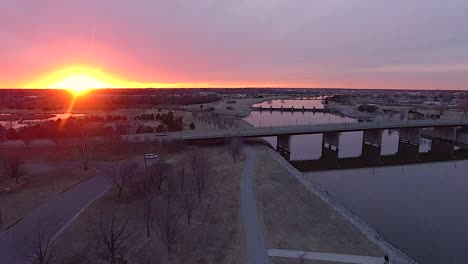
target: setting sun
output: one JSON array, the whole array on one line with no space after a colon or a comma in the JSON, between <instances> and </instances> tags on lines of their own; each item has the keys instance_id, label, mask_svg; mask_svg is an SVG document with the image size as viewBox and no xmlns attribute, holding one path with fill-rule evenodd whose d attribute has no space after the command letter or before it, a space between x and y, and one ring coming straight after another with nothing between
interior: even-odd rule
<instances>
[{"instance_id":1,"label":"setting sun","mask_svg":"<svg viewBox=\"0 0 468 264\"><path fill-rule=\"evenodd\" d=\"M98 69L94 69L83 67L71 67L53 73L42 79L36 82L29 84L28 87L33 88L45 88L64 89L68 90L75 95L80 95L85 93L90 90L94 89L114 87L122 87L122 82L102 72Z\"/></svg>"},{"instance_id":2,"label":"setting sun","mask_svg":"<svg viewBox=\"0 0 468 264\"><path fill-rule=\"evenodd\" d=\"M85 93L91 89L100 88L105 88L109 85L100 80L88 75L82 74L73 74L75 75L68 76L61 80L51 86L51 88L63 88L68 90L74 94L79 95Z\"/></svg>"}]
</instances>

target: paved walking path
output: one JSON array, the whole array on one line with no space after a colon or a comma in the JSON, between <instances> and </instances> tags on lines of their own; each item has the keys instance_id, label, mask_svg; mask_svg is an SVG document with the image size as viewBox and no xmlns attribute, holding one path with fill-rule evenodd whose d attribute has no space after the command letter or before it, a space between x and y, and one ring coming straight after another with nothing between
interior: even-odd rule
<instances>
[{"instance_id":1,"label":"paved walking path","mask_svg":"<svg viewBox=\"0 0 468 264\"><path fill-rule=\"evenodd\" d=\"M299 259L302 255L305 260L316 260L325 261L346 263L361 264L382 264L386 263L383 257L377 257L354 255L343 254L327 253L318 252L302 251L293 250L275 249L268 249L268 255L272 257L279 257Z\"/></svg>"},{"instance_id":2,"label":"paved walking path","mask_svg":"<svg viewBox=\"0 0 468 264\"><path fill-rule=\"evenodd\" d=\"M270 263L266 248L263 234L259 220L256 205L256 200L252 185L253 177L256 172L256 154L254 150L248 146L243 149L246 156L246 160L241 179L240 189L241 201L241 206L243 218L245 237L246 242L247 262L249 264L266 264Z\"/></svg>"},{"instance_id":3,"label":"paved walking path","mask_svg":"<svg viewBox=\"0 0 468 264\"><path fill-rule=\"evenodd\" d=\"M0 263L11 264L23 264L34 252L34 246L37 240L39 227L42 235L46 238L51 238L67 226L67 224L92 202L112 186L112 182L99 171L97 175L64 192L38 208L28 215L24 217L14 226L0 234Z\"/></svg>"}]
</instances>

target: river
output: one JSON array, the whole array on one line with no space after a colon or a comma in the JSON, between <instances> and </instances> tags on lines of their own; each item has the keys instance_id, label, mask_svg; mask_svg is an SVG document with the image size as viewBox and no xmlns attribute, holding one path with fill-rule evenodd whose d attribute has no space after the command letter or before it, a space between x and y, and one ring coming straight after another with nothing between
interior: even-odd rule
<instances>
[{"instance_id":1,"label":"river","mask_svg":"<svg viewBox=\"0 0 468 264\"><path fill-rule=\"evenodd\" d=\"M291 136L291 145L290 162L303 173L308 180L328 191L333 197L379 232L385 240L404 252L420 263L468 263L468 181L467 176L468 166L467 153L451 145L447 145L455 154L449 158L434 147L435 143L428 139L422 139L416 151L412 153L414 160L405 153L402 157L399 148L399 135L397 130L384 130L382 136L382 145L378 165L361 162L363 132L353 132L341 133L339 142L338 165L329 166L322 158L322 134ZM358 121L329 113L262 111L253 111L245 120L257 127L288 125L351 122ZM319 100L284 100L289 107L300 108L314 106L318 109ZM282 102L278 100L270 103L264 102L261 106L273 105L280 108ZM276 137L265 138L272 146L276 147Z\"/></svg>"}]
</instances>

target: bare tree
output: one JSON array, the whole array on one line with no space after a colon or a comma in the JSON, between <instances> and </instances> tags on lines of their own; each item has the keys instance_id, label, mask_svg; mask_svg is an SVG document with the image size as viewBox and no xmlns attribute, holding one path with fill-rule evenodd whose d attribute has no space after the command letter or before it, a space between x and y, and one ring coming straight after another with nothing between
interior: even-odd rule
<instances>
[{"instance_id":1,"label":"bare tree","mask_svg":"<svg viewBox=\"0 0 468 264\"><path fill-rule=\"evenodd\" d=\"M192 154L190 162L191 164L193 176L194 176L195 180L196 189L198 194L198 201L201 202L201 196L204 191L206 186L207 176L208 171L210 165L209 160L205 152L198 152Z\"/></svg>"},{"instance_id":2,"label":"bare tree","mask_svg":"<svg viewBox=\"0 0 468 264\"><path fill-rule=\"evenodd\" d=\"M193 192L189 191L187 192L186 192L184 196L183 207L184 208L187 219L187 224L191 225L191 220L193 212L194 209L196 204L195 199Z\"/></svg>"},{"instance_id":3,"label":"bare tree","mask_svg":"<svg viewBox=\"0 0 468 264\"><path fill-rule=\"evenodd\" d=\"M120 199L122 191L123 191L125 185L134 177L136 170L137 166L136 163L132 162L124 161L116 161L108 168L107 173L108 175L112 180L114 184L118 191L117 195L117 199Z\"/></svg>"},{"instance_id":4,"label":"bare tree","mask_svg":"<svg viewBox=\"0 0 468 264\"><path fill-rule=\"evenodd\" d=\"M23 176L24 172L23 173L22 167L24 163L23 159L19 154L16 154L5 157L1 161L3 169L3 173L12 179L14 179L17 184L19 184L19 179Z\"/></svg>"},{"instance_id":5,"label":"bare tree","mask_svg":"<svg viewBox=\"0 0 468 264\"><path fill-rule=\"evenodd\" d=\"M159 193L156 188L154 179L152 176L155 174L147 173L144 179L140 185L140 192L143 197L143 219L145 223L146 230L146 234L148 238L151 236L151 227L153 223L155 214L154 200L158 195Z\"/></svg>"},{"instance_id":6,"label":"bare tree","mask_svg":"<svg viewBox=\"0 0 468 264\"><path fill-rule=\"evenodd\" d=\"M6 141L6 130L1 124L0 126L0 142L2 142Z\"/></svg>"},{"instance_id":7,"label":"bare tree","mask_svg":"<svg viewBox=\"0 0 468 264\"><path fill-rule=\"evenodd\" d=\"M155 164L154 164L149 167L149 171L148 173L150 174L151 178L154 182L154 185L155 183L158 190L158 191L161 190L161 187L164 182L166 179L166 166L165 162L162 161Z\"/></svg>"},{"instance_id":8,"label":"bare tree","mask_svg":"<svg viewBox=\"0 0 468 264\"><path fill-rule=\"evenodd\" d=\"M165 199L166 197L167 207L167 211L170 211L171 203L175 200L177 193L176 189L176 185L173 179L171 178L169 178L166 182L166 187L164 193Z\"/></svg>"},{"instance_id":9,"label":"bare tree","mask_svg":"<svg viewBox=\"0 0 468 264\"><path fill-rule=\"evenodd\" d=\"M121 262L125 258L123 250L123 246L128 238L130 237L130 233L127 232L127 228L128 218L124 221L117 221L116 216L115 210L112 210L111 216L106 219L101 219L100 228L100 233L101 239L109 256L108 260L112 264Z\"/></svg>"},{"instance_id":10,"label":"bare tree","mask_svg":"<svg viewBox=\"0 0 468 264\"><path fill-rule=\"evenodd\" d=\"M179 215L171 209L165 212L165 214L161 214L158 219L158 223L160 238L162 242L167 249L168 257L170 257L171 252L177 240L178 234L178 229Z\"/></svg>"},{"instance_id":11,"label":"bare tree","mask_svg":"<svg viewBox=\"0 0 468 264\"><path fill-rule=\"evenodd\" d=\"M445 102L440 102L440 106L439 104L438 107L437 107L441 116L444 114L448 107L448 104Z\"/></svg>"},{"instance_id":12,"label":"bare tree","mask_svg":"<svg viewBox=\"0 0 468 264\"><path fill-rule=\"evenodd\" d=\"M8 173L7 173L5 165L6 159L7 158L1 157L0 158L0 184L6 181L9 177Z\"/></svg>"},{"instance_id":13,"label":"bare tree","mask_svg":"<svg viewBox=\"0 0 468 264\"><path fill-rule=\"evenodd\" d=\"M466 117L468 114L468 98L466 97L462 99L458 102L458 106L464 113Z\"/></svg>"},{"instance_id":14,"label":"bare tree","mask_svg":"<svg viewBox=\"0 0 468 264\"><path fill-rule=\"evenodd\" d=\"M234 163L235 162L240 154L240 152L242 145L242 139L240 138L232 138L230 141L230 148L233 159Z\"/></svg>"},{"instance_id":15,"label":"bare tree","mask_svg":"<svg viewBox=\"0 0 468 264\"><path fill-rule=\"evenodd\" d=\"M26 148L30 148L29 147L33 139L32 135L32 131L31 130L26 128L21 135L21 139L26 147Z\"/></svg>"},{"instance_id":16,"label":"bare tree","mask_svg":"<svg viewBox=\"0 0 468 264\"><path fill-rule=\"evenodd\" d=\"M185 167L182 167L179 175L180 177L180 183L181 191L184 191L185 174Z\"/></svg>"},{"instance_id":17,"label":"bare tree","mask_svg":"<svg viewBox=\"0 0 468 264\"><path fill-rule=\"evenodd\" d=\"M198 195L198 201L201 202L201 196L204 190L205 190L206 182L206 176L204 173L200 172L196 174L196 183Z\"/></svg>"},{"instance_id":18,"label":"bare tree","mask_svg":"<svg viewBox=\"0 0 468 264\"><path fill-rule=\"evenodd\" d=\"M0 232L3 231L3 225L2 214L2 210L0 207Z\"/></svg>"},{"instance_id":19,"label":"bare tree","mask_svg":"<svg viewBox=\"0 0 468 264\"><path fill-rule=\"evenodd\" d=\"M79 139L77 150L78 157L81 164L83 170L88 170L89 168L89 162L91 158L96 145L95 144L94 140L91 138L87 132L86 132L82 134L82 135Z\"/></svg>"},{"instance_id":20,"label":"bare tree","mask_svg":"<svg viewBox=\"0 0 468 264\"><path fill-rule=\"evenodd\" d=\"M298 254L298 256L299 264L303 264L305 260L305 252L300 253L302 254Z\"/></svg>"},{"instance_id":21,"label":"bare tree","mask_svg":"<svg viewBox=\"0 0 468 264\"><path fill-rule=\"evenodd\" d=\"M52 257L52 249L53 245L50 239L51 238L45 238L43 234L40 231L40 229L38 229L38 235L36 243L34 250L34 255L30 257L30 263L35 264L47 264L51 263Z\"/></svg>"}]
</instances>

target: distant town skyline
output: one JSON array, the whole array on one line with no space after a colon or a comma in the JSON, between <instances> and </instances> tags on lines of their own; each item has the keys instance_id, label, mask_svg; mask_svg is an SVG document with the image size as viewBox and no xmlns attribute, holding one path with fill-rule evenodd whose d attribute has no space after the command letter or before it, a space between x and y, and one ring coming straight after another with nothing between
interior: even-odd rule
<instances>
[{"instance_id":1,"label":"distant town skyline","mask_svg":"<svg viewBox=\"0 0 468 264\"><path fill-rule=\"evenodd\" d=\"M0 0L0 88L57 88L61 86L87 86L124 88L165 87L305 87L427 89L468 89L468 36L466 29L468 1L464 0L392 0L377 1L371 0L320 0L314 1L254 0L236 1L218 0L184 1L180 0L164 1L145 0L135 1L108 0L56 1Z\"/></svg>"}]
</instances>

